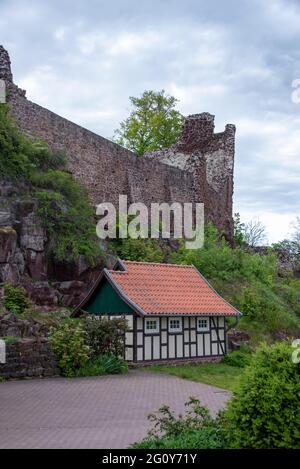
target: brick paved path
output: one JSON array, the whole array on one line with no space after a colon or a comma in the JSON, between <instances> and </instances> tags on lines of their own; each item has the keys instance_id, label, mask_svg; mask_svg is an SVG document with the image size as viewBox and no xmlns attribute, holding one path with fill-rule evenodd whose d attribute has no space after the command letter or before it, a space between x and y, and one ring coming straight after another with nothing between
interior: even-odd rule
<instances>
[{"instance_id":1,"label":"brick paved path","mask_svg":"<svg viewBox=\"0 0 300 469\"><path fill-rule=\"evenodd\" d=\"M183 412L185 401L191 396L197 397L214 412L224 406L229 394L221 389L167 375L135 370L126 375L71 379L58 378L41 380L13 381L0 384L0 448L126 448L130 444L143 438L149 426L147 415L166 403L178 412Z\"/></svg>"}]
</instances>

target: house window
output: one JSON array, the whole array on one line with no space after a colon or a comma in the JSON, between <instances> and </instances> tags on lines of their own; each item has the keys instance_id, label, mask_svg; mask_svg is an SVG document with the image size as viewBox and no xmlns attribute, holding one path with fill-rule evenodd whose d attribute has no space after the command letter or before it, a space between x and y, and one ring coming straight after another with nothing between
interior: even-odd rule
<instances>
[{"instance_id":1,"label":"house window","mask_svg":"<svg viewBox=\"0 0 300 469\"><path fill-rule=\"evenodd\" d=\"M169 321L169 332L181 332L182 330L182 322L181 318L170 318Z\"/></svg>"},{"instance_id":2,"label":"house window","mask_svg":"<svg viewBox=\"0 0 300 469\"><path fill-rule=\"evenodd\" d=\"M145 333L151 334L155 333L159 333L159 322L158 318L154 318L156 319L145 319Z\"/></svg>"},{"instance_id":3,"label":"house window","mask_svg":"<svg viewBox=\"0 0 300 469\"><path fill-rule=\"evenodd\" d=\"M209 331L209 318L203 318L199 317L201 318L197 318L197 330L198 332L202 332Z\"/></svg>"}]
</instances>

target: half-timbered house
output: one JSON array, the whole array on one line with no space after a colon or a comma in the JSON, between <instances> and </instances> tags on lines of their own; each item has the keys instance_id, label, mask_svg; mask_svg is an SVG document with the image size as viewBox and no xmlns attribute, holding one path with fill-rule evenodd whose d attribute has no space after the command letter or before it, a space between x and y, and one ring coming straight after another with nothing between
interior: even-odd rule
<instances>
[{"instance_id":1,"label":"half-timbered house","mask_svg":"<svg viewBox=\"0 0 300 469\"><path fill-rule=\"evenodd\" d=\"M109 317L122 316L127 317L129 330L126 334L125 341L125 359L132 362L141 362L175 360L209 359L223 356L226 352L227 347L226 332L226 318L232 316L240 316L240 312L222 298L205 279L194 266L126 261L119 261L113 270L104 269L86 297L74 310L73 316L78 316L84 312L96 315Z\"/></svg>"}]
</instances>

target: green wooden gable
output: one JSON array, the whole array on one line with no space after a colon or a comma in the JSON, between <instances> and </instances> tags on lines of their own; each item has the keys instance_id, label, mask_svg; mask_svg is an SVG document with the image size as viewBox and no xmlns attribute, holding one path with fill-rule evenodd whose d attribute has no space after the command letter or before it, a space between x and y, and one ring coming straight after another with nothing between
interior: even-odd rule
<instances>
[{"instance_id":1,"label":"green wooden gable","mask_svg":"<svg viewBox=\"0 0 300 469\"><path fill-rule=\"evenodd\" d=\"M94 292L83 309L87 312L91 314L99 315L112 314L132 314L133 312L132 308L123 301L115 290L107 280L104 277L103 279Z\"/></svg>"}]
</instances>

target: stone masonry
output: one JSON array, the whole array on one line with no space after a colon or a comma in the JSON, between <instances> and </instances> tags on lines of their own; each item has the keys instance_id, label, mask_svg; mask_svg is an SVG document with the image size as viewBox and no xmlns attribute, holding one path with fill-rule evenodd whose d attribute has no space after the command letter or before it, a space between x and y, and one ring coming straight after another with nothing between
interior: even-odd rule
<instances>
[{"instance_id":1,"label":"stone masonry","mask_svg":"<svg viewBox=\"0 0 300 469\"><path fill-rule=\"evenodd\" d=\"M35 338L26 338L6 345L6 364L0 364L0 376L7 379L12 378L48 377L52 376L56 376L60 374L55 357L46 338L40 338L39 340Z\"/></svg>"},{"instance_id":2,"label":"stone masonry","mask_svg":"<svg viewBox=\"0 0 300 469\"><path fill-rule=\"evenodd\" d=\"M129 203L142 202L149 206L151 202L204 202L205 206L206 219L211 221L224 232L228 239L232 239L233 232L232 213L233 177L235 130L234 125L227 125L223 133L214 133L214 115L205 113L189 116L186 120L182 136L176 144L165 150L149 154L145 157L140 157L118 145L86 129L67 120L27 99L25 91L17 87L13 82L9 56L6 50L0 45L0 78L5 80L8 93L8 101L13 115L20 129L26 133L44 140L53 148L66 150L70 170L76 179L87 186L92 202L98 204L104 201L117 204L119 194L127 194Z\"/></svg>"}]
</instances>

